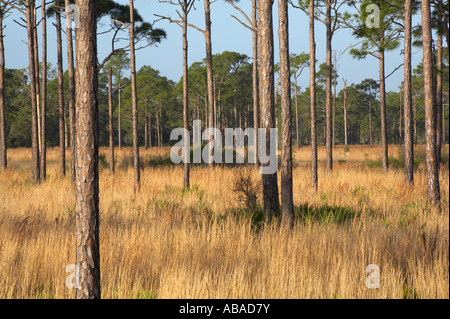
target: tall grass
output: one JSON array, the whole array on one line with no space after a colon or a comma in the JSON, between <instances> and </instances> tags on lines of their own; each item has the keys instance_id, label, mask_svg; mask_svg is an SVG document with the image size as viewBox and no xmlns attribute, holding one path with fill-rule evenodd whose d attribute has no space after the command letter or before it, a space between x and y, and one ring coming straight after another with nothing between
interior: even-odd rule
<instances>
[{"instance_id":1,"label":"tall grass","mask_svg":"<svg viewBox=\"0 0 450 319\"><path fill-rule=\"evenodd\" d=\"M363 163L379 159L380 148L349 147L345 162L336 163L334 172L328 175L320 165L318 193L311 192L308 148L296 149L294 158L298 164L294 170L294 203L296 207L296 223L289 232L280 228L277 219L266 222L258 207L249 211L233 190L237 169L231 166L211 169L201 166L191 168L191 190L183 189L183 167L171 165L146 165L141 176L141 192L133 195L133 165L124 165L111 176L106 164L100 173L100 237L102 298L449 298L449 178L448 167L441 170L442 212L437 212L426 204L426 178L423 171L418 168L414 189L405 185L402 170L394 170L384 173ZM14 149L8 152L10 168L0 174L0 298L73 298L75 290L66 288L66 267L75 262L74 221L75 202L70 177L63 178L58 175L58 149L49 150L48 180L37 186L32 184L29 164L30 150ZM380 289L368 289L365 284L368 274L365 270L370 263L380 267ZM144 159L165 158L168 149L141 150ZM130 149L117 150L118 165L128 156ZM255 181L260 179L258 170L247 168ZM345 151L336 149L336 161ZM101 154L109 154L103 148Z\"/></svg>"}]
</instances>

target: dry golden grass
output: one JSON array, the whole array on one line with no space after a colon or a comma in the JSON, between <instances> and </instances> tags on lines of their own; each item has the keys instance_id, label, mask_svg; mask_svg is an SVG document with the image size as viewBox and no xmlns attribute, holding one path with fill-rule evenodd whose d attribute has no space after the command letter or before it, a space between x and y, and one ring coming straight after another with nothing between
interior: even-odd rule
<instances>
[{"instance_id":1,"label":"dry golden grass","mask_svg":"<svg viewBox=\"0 0 450 319\"><path fill-rule=\"evenodd\" d=\"M132 153L128 149L118 151L117 172L113 177L106 168L100 172L101 281L103 298L449 298L449 167L441 168L442 213L426 206L426 180L422 167L418 168L414 190L403 183L403 170L392 170L387 173L360 163L367 160L379 160L379 147L352 147L349 153L338 147L334 158L348 161L335 164L335 173L329 174L319 167L319 191L315 194L310 191L309 148L303 148L295 151L294 194L296 206L308 204L319 210L324 207L342 207L352 214L346 219L339 215L317 216L298 213L301 217L291 231L283 231L276 222L255 226L250 218L237 218L232 214L240 207L231 188L235 167L218 167L213 171L204 167L193 167L191 174L192 191L182 190L182 166L145 167L142 172L141 193L133 195L133 169L119 166ZM35 187L31 182L30 151L25 149L8 150L10 169L0 173L0 298L73 298L74 291L66 287L66 266L74 263L74 196L69 177L59 178L57 168L58 148L49 150L48 181ZM368 274L365 270L370 263L380 267L380 289L368 289L365 284ZM154 155L164 156L169 149L140 151L144 159ZM259 180L258 171L252 170L253 179ZM319 160L324 158L324 150L320 149Z\"/></svg>"}]
</instances>

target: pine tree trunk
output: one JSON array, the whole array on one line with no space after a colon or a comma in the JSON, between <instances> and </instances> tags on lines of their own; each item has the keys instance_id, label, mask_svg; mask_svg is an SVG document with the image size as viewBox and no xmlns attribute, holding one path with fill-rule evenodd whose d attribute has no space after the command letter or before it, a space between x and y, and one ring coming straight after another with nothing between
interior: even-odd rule
<instances>
[{"instance_id":1,"label":"pine tree trunk","mask_svg":"<svg viewBox=\"0 0 450 319\"><path fill-rule=\"evenodd\" d=\"M316 47L314 30L315 28L314 14L315 6L315 0L311 0L309 4L309 24L310 46L310 92L311 114L311 157L312 155L311 164L311 187L316 193L318 189L317 151L317 138L316 115L316 81L315 83L316 71L315 65L316 59Z\"/></svg>"},{"instance_id":2,"label":"pine tree trunk","mask_svg":"<svg viewBox=\"0 0 450 319\"><path fill-rule=\"evenodd\" d=\"M97 57L95 0L76 0L79 10L79 26L76 33L76 59L77 63L76 74L76 110L77 144L76 161L76 232L75 236L76 248L76 265L78 269L79 287L76 291L76 299L97 299L101 298L100 285L99 227L99 186L98 163L98 136Z\"/></svg>"},{"instance_id":3,"label":"pine tree trunk","mask_svg":"<svg viewBox=\"0 0 450 319\"><path fill-rule=\"evenodd\" d=\"M148 133L149 147L151 148L153 144L152 143L152 135L151 118L151 114L149 114L148 117Z\"/></svg>"},{"instance_id":4,"label":"pine tree trunk","mask_svg":"<svg viewBox=\"0 0 450 319\"><path fill-rule=\"evenodd\" d=\"M110 170L113 175L115 171L114 154L114 140L113 115L113 110L112 89L112 70L111 67L108 71L108 94L109 116L109 135L110 157Z\"/></svg>"},{"instance_id":5,"label":"pine tree trunk","mask_svg":"<svg viewBox=\"0 0 450 319\"><path fill-rule=\"evenodd\" d=\"M3 37L3 25L4 13L2 8L0 8L0 168L6 171L7 165L7 156L6 133L6 129L5 96L5 76L5 53Z\"/></svg>"},{"instance_id":6,"label":"pine tree trunk","mask_svg":"<svg viewBox=\"0 0 450 319\"><path fill-rule=\"evenodd\" d=\"M293 187L292 166L292 125L291 102L291 83L290 64L289 55L288 4L287 0L278 0L279 24L279 41L280 63L281 100L281 129L282 133L281 140L281 192L282 214L282 220L284 225L292 226L294 221Z\"/></svg>"},{"instance_id":7,"label":"pine tree trunk","mask_svg":"<svg viewBox=\"0 0 450 319\"><path fill-rule=\"evenodd\" d=\"M76 127L76 111L75 106L76 102L75 91L75 77L74 56L74 52L72 34L72 25L69 13L72 11L69 7L69 1L66 1L66 11L66 34L67 44L68 66L68 71L69 99L69 103L68 107L69 111L69 118L70 126L69 124L70 137L71 159L71 179L73 184L75 184L76 178L76 169L75 165L76 159L76 133L75 135Z\"/></svg>"},{"instance_id":8,"label":"pine tree trunk","mask_svg":"<svg viewBox=\"0 0 450 319\"><path fill-rule=\"evenodd\" d=\"M372 128L372 123L371 110L372 112L371 102L369 102L369 145L372 146L373 142L373 138L372 133L373 129Z\"/></svg>"},{"instance_id":9,"label":"pine tree trunk","mask_svg":"<svg viewBox=\"0 0 450 319\"><path fill-rule=\"evenodd\" d=\"M427 174L428 196L428 201L435 206L439 206L440 202L440 188L438 162L436 157L437 153L437 142L436 129L437 109L435 92L434 87L433 64L432 35L431 23L430 0L422 0L422 5L421 9L422 17L423 60L424 91L425 101L425 121L426 143L426 166Z\"/></svg>"},{"instance_id":10,"label":"pine tree trunk","mask_svg":"<svg viewBox=\"0 0 450 319\"><path fill-rule=\"evenodd\" d=\"M326 67L327 71L326 84L326 165L328 172L332 172L333 168L333 159L332 138L333 140L332 131L332 44L331 15L331 5L327 5L326 12Z\"/></svg>"},{"instance_id":11,"label":"pine tree trunk","mask_svg":"<svg viewBox=\"0 0 450 319\"><path fill-rule=\"evenodd\" d=\"M267 149L275 146L270 144L270 129L275 127L274 100L274 51L273 28L273 19L272 14L273 0L260 0L258 10L259 30L259 68L260 90L261 126L265 131L265 144ZM278 214L279 208L279 196L278 191L277 172L273 174L262 174L263 194L263 206L266 217L271 217Z\"/></svg>"},{"instance_id":12,"label":"pine tree trunk","mask_svg":"<svg viewBox=\"0 0 450 319\"><path fill-rule=\"evenodd\" d=\"M211 39L211 35L210 0L204 0L205 20L205 33L204 33L206 44L206 61L207 81L208 103L209 112L209 116L208 120L210 129L214 127L214 111L213 113L214 105L214 100L213 71L212 43ZM208 161L211 168L215 167L214 166L213 157L213 150L212 143L214 139L214 135L211 134L209 138L209 143L210 147L209 154L209 159Z\"/></svg>"},{"instance_id":13,"label":"pine tree trunk","mask_svg":"<svg viewBox=\"0 0 450 319\"><path fill-rule=\"evenodd\" d=\"M404 23L405 33L404 56L404 104L404 136L405 158L405 181L411 185L414 185L414 140L413 117L414 119L412 104L412 95L411 78L412 74L411 67L411 59L412 13L412 0L405 0L405 19Z\"/></svg>"},{"instance_id":14,"label":"pine tree trunk","mask_svg":"<svg viewBox=\"0 0 450 319\"><path fill-rule=\"evenodd\" d=\"M64 100L63 67L62 44L62 38L61 19L60 10L59 8L55 11L56 15L56 23L57 45L57 52L58 84L58 94L59 116L59 160L60 172L61 176L66 176L66 162L65 145L66 141L65 132L65 111ZM56 0L56 6L60 6L60 0Z\"/></svg>"},{"instance_id":15,"label":"pine tree trunk","mask_svg":"<svg viewBox=\"0 0 450 319\"><path fill-rule=\"evenodd\" d=\"M188 14L187 10L188 2L187 0L183 0L183 28L182 32L183 42L183 124L186 131L189 129L188 122L189 96L188 95L188 50L187 27L188 29L187 22ZM189 173L189 164L185 157L184 170L184 188L190 188ZM185 151L189 153L189 141L185 135L184 143L184 147Z\"/></svg>"},{"instance_id":16,"label":"pine tree trunk","mask_svg":"<svg viewBox=\"0 0 450 319\"><path fill-rule=\"evenodd\" d=\"M258 108L259 98L259 89L258 66L258 35L257 30L258 26L257 11L257 0L252 0L252 22L255 29L252 36L253 46L253 125L255 133L255 159L254 161L256 166L259 166L258 147L259 112L259 106Z\"/></svg>"},{"instance_id":17,"label":"pine tree trunk","mask_svg":"<svg viewBox=\"0 0 450 319\"><path fill-rule=\"evenodd\" d=\"M380 101L381 123L381 133L382 155L382 168L385 173L388 169L389 164L388 159L388 139L387 132L386 113L386 109L385 86L385 58L384 51L382 48L379 53L380 57L379 61L380 95ZM383 46L384 40L384 36L382 33L382 38L381 42ZM383 32L381 28L379 29Z\"/></svg>"},{"instance_id":18,"label":"pine tree trunk","mask_svg":"<svg viewBox=\"0 0 450 319\"><path fill-rule=\"evenodd\" d=\"M42 1L41 7L42 11L42 21L41 19L42 27L42 77L41 112L41 141L40 164L40 176L42 181L45 181L46 177L46 140L47 142L46 133L46 124L47 102L47 37L46 8L45 1Z\"/></svg>"},{"instance_id":19,"label":"pine tree trunk","mask_svg":"<svg viewBox=\"0 0 450 319\"><path fill-rule=\"evenodd\" d=\"M40 82L40 76L39 55L38 42L37 23L38 25L37 18L37 11L35 1L32 2L33 12L33 34L34 42L33 40L34 56L34 61L35 59L34 65L36 92L37 115L38 137L39 158L38 160L40 164L41 155L42 143L41 137L42 137L41 131L42 133L41 124L41 115ZM39 175L41 180L42 176Z\"/></svg>"},{"instance_id":20,"label":"pine tree trunk","mask_svg":"<svg viewBox=\"0 0 450 319\"><path fill-rule=\"evenodd\" d=\"M149 148L149 144L148 135L149 137L148 130L148 118L147 111L145 108L144 115L144 138L145 148L146 150Z\"/></svg>"},{"instance_id":21,"label":"pine tree trunk","mask_svg":"<svg viewBox=\"0 0 450 319\"><path fill-rule=\"evenodd\" d=\"M298 94L297 81L297 77L295 80L295 86L294 90L295 98L296 119L296 133L297 143L297 147L300 148L299 130L299 120L298 103Z\"/></svg>"},{"instance_id":22,"label":"pine tree trunk","mask_svg":"<svg viewBox=\"0 0 450 319\"><path fill-rule=\"evenodd\" d=\"M35 65L34 35L34 10L33 8L34 4L34 0L26 0L26 18L27 22L28 44L30 86L31 101L32 111L32 126L31 130L32 140L32 177L35 184L39 183L40 179L39 156L39 138L38 121L36 88Z\"/></svg>"},{"instance_id":23,"label":"pine tree trunk","mask_svg":"<svg viewBox=\"0 0 450 319\"><path fill-rule=\"evenodd\" d=\"M436 82L436 105L437 109L436 120L436 153L437 151L436 157L438 170L440 170L441 154L442 150L442 137L443 127L442 123L443 115L442 109L443 103L443 79L442 75L443 69L443 41L442 34L438 33L437 50L437 61L436 65L437 69Z\"/></svg>"},{"instance_id":24,"label":"pine tree trunk","mask_svg":"<svg viewBox=\"0 0 450 319\"><path fill-rule=\"evenodd\" d=\"M138 128L138 118L137 99L136 76L135 49L135 43L134 34L135 30L134 15L134 0L129 0L130 12L130 59L131 63L130 67L131 75L132 112L133 120L133 143L134 165L134 193L138 192L140 187L140 166L139 151Z\"/></svg>"},{"instance_id":25,"label":"pine tree trunk","mask_svg":"<svg viewBox=\"0 0 450 319\"><path fill-rule=\"evenodd\" d=\"M346 147L348 144L348 138L347 119L347 82L345 79L344 84L344 99L343 103L344 113L344 143Z\"/></svg>"},{"instance_id":26,"label":"pine tree trunk","mask_svg":"<svg viewBox=\"0 0 450 319\"><path fill-rule=\"evenodd\" d=\"M119 79L118 96L118 146L120 150L122 145L121 130L121 90L122 88Z\"/></svg>"}]
</instances>

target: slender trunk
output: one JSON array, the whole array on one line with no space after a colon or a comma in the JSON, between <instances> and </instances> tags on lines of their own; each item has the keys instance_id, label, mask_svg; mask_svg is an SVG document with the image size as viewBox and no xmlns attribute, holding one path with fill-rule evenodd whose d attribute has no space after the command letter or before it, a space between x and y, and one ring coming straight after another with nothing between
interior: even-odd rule
<instances>
[{"instance_id":1,"label":"slender trunk","mask_svg":"<svg viewBox=\"0 0 450 319\"><path fill-rule=\"evenodd\" d=\"M336 75L335 73L333 79L333 83L334 91L333 96L332 115L332 146L334 149L336 145L335 142L335 120L336 102L337 84L336 77L335 79Z\"/></svg>"},{"instance_id":2,"label":"slender trunk","mask_svg":"<svg viewBox=\"0 0 450 319\"><path fill-rule=\"evenodd\" d=\"M326 12L326 67L327 71L326 84L326 163L328 172L332 172L333 168L333 156L332 141L333 137L332 126L332 49L331 10L331 5L327 5Z\"/></svg>"},{"instance_id":3,"label":"slender trunk","mask_svg":"<svg viewBox=\"0 0 450 319\"><path fill-rule=\"evenodd\" d=\"M414 140L413 117L414 119L412 104L412 96L411 79L412 75L411 66L411 58L412 14L412 0L405 0L405 19L404 24L405 32L404 55L404 104L404 136L405 158L405 181L411 185L414 185Z\"/></svg>"},{"instance_id":4,"label":"slender trunk","mask_svg":"<svg viewBox=\"0 0 450 319\"><path fill-rule=\"evenodd\" d=\"M279 0L278 4L279 20L279 41L280 63L281 99L281 129L282 133L281 142L281 192L282 214L283 224L292 226L294 221L293 187L292 166L292 124L291 103L290 62L289 57L288 2L287 0Z\"/></svg>"},{"instance_id":5,"label":"slender trunk","mask_svg":"<svg viewBox=\"0 0 450 319\"><path fill-rule=\"evenodd\" d=\"M278 93L279 83L279 79L277 79L275 87L275 98L275 126L278 130L278 118L279 120L278 113Z\"/></svg>"},{"instance_id":6,"label":"slender trunk","mask_svg":"<svg viewBox=\"0 0 450 319\"><path fill-rule=\"evenodd\" d=\"M433 66L432 36L431 23L430 0L422 0L421 12L422 14L422 28L423 50L423 64L424 86L425 108L425 120L426 142L426 165L427 173L428 195L428 201L435 206L439 206L440 202L440 188L438 162L436 157L437 153L436 149L437 145L436 126L437 110L436 103L436 99L434 87Z\"/></svg>"},{"instance_id":7,"label":"slender trunk","mask_svg":"<svg viewBox=\"0 0 450 319\"><path fill-rule=\"evenodd\" d=\"M131 80L132 102L133 126L133 143L134 165L134 193L138 192L140 187L140 169L139 152L138 129L138 118L137 99L136 76L135 49L135 43L134 34L135 30L134 13L134 0L129 0L130 12L130 62Z\"/></svg>"},{"instance_id":8,"label":"slender trunk","mask_svg":"<svg viewBox=\"0 0 450 319\"><path fill-rule=\"evenodd\" d=\"M210 129L214 127L214 111L213 113L214 105L214 100L213 71L212 43L211 38L211 22L210 11L211 13L210 4L210 0L204 0L205 20L205 33L204 33L206 45L206 60L207 82L208 100L209 116L208 120ZM214 166L213 155L213 146L214 135L211 134L209 137L209 143L210 147L209 152L209 159L208 161L211 168L215 167Z\"/></svg>"},{"instance_id":9,"label":"slender trunk","mask_svg":"<svg viewBox=\"0 0 450 319\"><path fill-rule=\"evenodd\" d=\"M372 108L371 106L371 102L369 102L369 145L372 146L373 142L373 138L372 133L373 129L372 128L372 123L371 112Z\"/></svg>"},{"instance_id":10,"label":"slender trunk","mask_svg":"<svg viewBox=\"0 0 450 319\"><path fill-rule=\"evenodd\" d=\"M253 123L255 134L255 165L259 167L258 145L258 141L259 117L259 94L258 59L258 34L257 30L258 26L257 10L257 0L252 0L252 21L254 28L252 37L253 45Z\"/></svg>"},{"instance_id":11,"label":"slender trunk","mask_svg":"<svg viewBox=\"0 0 450 319\"><path fill-rule=\"evenodd\" d=\"M384 51L382 48L380 51L379 67L380 79L380 101L381 123L381 133L382 155L382 168L385 173L388 169L389 164L388 159L388 138L387 134L386 111L385 87L385 60Z\"/></svg>"},{"instance_id":12,"label":"slender trunk","mask_svg":"<svg viewBox=\"0 0 450 319\"><path fill-rule=\"evenodd\" d=\"M144 113L144 137L145 149L147 149L149 148L149 144L148 135L149 137L148 130L148 119L147 110L145 110Z\"/></svg>"},{"instance_id":13,"label":"slender trunk","mask_svg":"<svg viewBox=\"0 0 450 319\"><path fill-rule=\"evenodd\" d=\"M296 131L297 143L297 147L300 148L299 130L299 120L298 103L298 91L297 82L297 78L295 78L295 86L294 90L295 98L296 119Z\"/></svg>"},{"instance_id":14,"label":"slender trunk","mask_svg":"<svg viewBox=\"0 0 450 319\"><path fill-rule=\"evenodd\" d=\"M65 134L65 118L64 95L63 72L62 42L61 16L58 8L55 12L56 16L56 23L57 45L57 61L58 75L58 94L59 116L59 159L60 173L63 177L66 175L65 148L66 139ZM60 0L56 0L56 6L60 6Z\"/></svg>"},{"instance_id":15,"label":"slender trunk","mask_svg":"<svg viewBox=\"0 0 450 319\"><path fill-rule=\"evenodd\" d=\"M237 105L237 89L235 86L234 91L234 99L233 106L234 122L234 126L235 128L238 127L238 122Z\"/></svg>"},{"instance_id":16,"label":"slender trunk","mask_svg":"<svg viewBox=\"0 0 450 319\"><path fill-rule=\"evenodd\" d=\"M414 145L417 145L417 128L416 111L417 110L416 103L416 97L414 94L413 99L413 116L414 134Z\"/></svg>"},{"instance_id":17,"label":"slender trunk","mask_svg":"<svg viewBox=\"0 0 450 319\"><path fill-rule=\"evenodd\" d=\"M148 123L149 129L149 146L151 147L153 146L152 137L152 127L151 118L151 114L149 114L148 122L149 124Z\"/></svg>"},{"instance_id":18,"label":"slender trunk","mask_svg":"<svg viewBox=\"0 0 450 319\"><path fill-rule=\"evenodd\" d=\"M403 107L402 104L402 91L400 88L399 95L399 143L401 146L402 142L402 119L403 121L402 112Z\"/></svg>"},{"instance_id":19,"label":"slender trunk","mask_svg":"<svg viewBox=\"0 0 450 319\"><path fill-rule=\"evenodd\" d=\"M442 75L443 69L443 41L442 34L438 33L437 54L437 61L436 65L437 69L436 84L436 105L437 109L436 120L436 149L437 153L436 157L438 170L440 169L441 156L442 140L442 135L443 127L442 122L443 114L442 110L443 102L443 79Z\"/></svg>"},{"instance_id":20,"label":"slender trunk","mask_svg":"<svg viewBox=\"0 0 450 319\"><path fill-rule=\"evenodd\" d=\"M47 39L46 8L45 1L42 1L41 7L42 11L42 70L41 109L41 141L40 164L40 176L42 181L45 181L46 177L46 138L46 130L47 96Z\"/></svg>"},{"instance_id":21,"label":"slender trunk","mask_svg":"<svg viewBox=\"0 0 450 319\"><path fill-rule=\"evenodd\" d=\"M3 36L3 25L4 13L2 8L0 8L0 168L6 171L7 165L7 154L6 135L6 131L5 94L4 87L5 89L5 82L4 78L5 72L5 54Z\"/></svg>"},{"instance_id":22,"label":"slender trunk","mask_svg":"<svg viewBox=\"0 0 450 319\"><path fill-rule=\"evenodd\" d=\"M121 148L122 143L121 132L121 86L120 81L119 79L118 96L118 146L120 150Z\"/></svg>"},{"instance_id":23,"label":"slender trunk","mask_svg":"<svg viewBox=\"0 0 450 319\"><path fill-rule=\"evenodd\" d=\"M187 30L188 26L187 15L188 15L187 8L188 3L187 0L183 0L183 8L184 10L182 35L183 41L183 123L185 131L188 131L189 128L188 123L188 110L189 106L188 85L188 47ZM190 168L188 160L189 152L189 141L186 135L184 141L184 148L186 153L187 151L187 156L185 156L184 167L184 188L190 188L189 173Z\"/></svg>"},{"instance_id":24,"label":"slender trunk","mask_svg":"<svg viewBox=\"0 0 450 319\"><path fill-rule=\"evenodd\" d=\"M344 84L344 99L343 103L344 113L344 143L346 147L348 144L348 139L347 120L347 82L345 79Z\"/></svg>"},{"instance_id":25,"label":"slender trunk","mask_svg":"<svg viewBox=\"0 0 450 319\"><path fill-rule=\"evenodd\" d=\"M70 137L71 159L71 180L74 185L76 181L76 169L75 165L76 161L76 133L75 135L76 127L76 114L75 79L74 54L73 42L72 35L72 25L69 13L71 13L71 10L69 6L69 1L66 1L66 11L66 34L67 44L68 66L68 73L69 99L69 103L68 107L69 111L69 118L70 126L69 124Z\"/></svg>"},{"instance_id":26,"label":"slender trunk","mask_svg":"<svg viewBox=\"0 0 450 319\"><path fill-rule=\"evenodd\" d=\"M160 128L160 147L163 147L163 126L162 122L163 122L162 112L161 107L159 111L160 120L159 124Z\"/></svg>"},{"instance_id":27,"label":"slender trunk","mask_svg":"<svg viewBox=\"0 0 450 319\"><path fill-rule=\"evenodd\" d=\"M76 59L77 63L76 74L76 97L77 104L76 125L77 129L76 176L77 181L76 186L76 263L78 270L80 288L76 290L76 299L99 299L101 295L100 286L99 224L99 190L98 155L98 106L97 57L95 0L76 0L79 10L79 27L76 33Z\"/></svg>"},{"instance_id":28,"label":"slender trunk","mask_svg":"<svg viewBox=\"0 0 450 319\"><path fill-rule=\"evenodd\" d=\"M157 147L159 148L161 147L160 140L160 117L158 113L157 112L156 119L156 129L157 137L156 135L157 141Z\"/></svg>"},{"instance_id":29,"label":"slender trunk","mask_svg":"<svg viewBox=\"0 0 450 319\"><path fill-rule=\"evenodd\" d=\"M111 173L115 173L114 152L114 140L113 136L114 132L113 123L113 110L112 89L112 70L111 67L108 71L108 93L109 115L109 135L110 157L110 169Z\"/></svg>"},{"instance_id":30,"label":"slender trunk","mask_svg":"<svg viewBox=\"0 0 450 319\"><path fill-rule=\"evenodd\" d=\"M64 131L65 139L64 143L65 150L68 150L69 148L69 138L67 122L67 109L65 106L64 111L64 120L65 118L64 125ZM69 120L70 122L70 119Z\"/></svg>"},{"instance_id":31,"label":"slender trunk","mask_svg":"<svg viewBox=\"0 0 450 319\"><path fill-rule=\"evenodd\" d=\"M259 33L259 61L260 95L261 119L261 126L265 131L265 142L266 148L272 147L269 133L271 128L275 128L274 99L274 51L273 28L273 19L272 14L273 0L260 0L258 9ZM277 172L270 174L262 174L263 194L263 206L266 217L271 217L278 214L279 208L279 200L277 176Z\"/></svg>"},{"instance_id":32,"label":"slender trunk","mask_svg":"<svg viewBox=\"0 0 450 319\"><path fill-rule=\"evenodd\" d=\"M318 189L318 181L317 158L317 139L316 116L316 84L315 80L316 74L315 66L316 56L316 47L314 31L315 27L314 15L315 5L315 0L311 0L309 4L309 25L310 47L310 92L311 114L311 157L311 187L316 193Z\"/></svg>"},{"instance_id":33,"label":"slender trunk","mask_svg":"<svg viewBox=\"0 0 450 319\"><path fill-rule=\"evenodd\" d=\"M38 126L37 102L36 89L35 64L34 37L34 10L33 8L34 4L34 0L26 0L26 18L27 22L28 44L29 65L30 85L31 100L32 114L32 129L31 127L32 135L32 177L35 184L40 181L39 154L39 141L38 137L39 133Z\"/></svg>"},{"instance_id":34,"label":"slender trunk","mask_svg":"<svg viewBox=\"0 0 450 319\"><path fill-rule=\"evenodd\" d=\"M40 82L40 77L39 54L38 44L37 21L37 11L35 1L33 1L33 34L34 42L33 40L34 54L34 61L35 59L34 65L36 92L37 113L38 127L38 137L39 159L39 163L41 158L42 140L41 116ZM42 179L41 173L40 178Z\"/></svg>"}]
</instances>

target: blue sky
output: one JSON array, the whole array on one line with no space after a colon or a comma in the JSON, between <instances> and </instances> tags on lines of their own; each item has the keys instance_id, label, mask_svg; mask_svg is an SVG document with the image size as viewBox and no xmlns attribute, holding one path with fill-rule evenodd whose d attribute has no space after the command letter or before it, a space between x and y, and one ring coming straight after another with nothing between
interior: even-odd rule
<instances>
[{"instance_id":1,"label":"blue sky","mask_svg":"<svg viewBox=\"0 0 450 319\"><path fill-rule=\"evenodd\" d=\"M182 74L182 47L181 28L174 24L170 24L166 21L158 21L154 27L163 28L167 33L167 38L157 46L149 47L137 52L136 61L138 69L145 64L159 70L163 76L178 82ZM218 0L212 7L212 37L214 54L222 52L226 50L239 52L252 57L252 34L229 15L234 14L240 18L240 13L233 8L223 0ZM28 64L28 56L26 44L26 30L12 21L20 18L19 13L14 12L5 22L6 26L5 34L6 68L26 68ZM352 58L347 51L339 61L339 76L348 80L348 84L361 82L364 78L371 78L378 79L378 60L370 56L360 61ZM299 10L290 8L290 53L309 52L309 45L308 16ZM157 18L152 14L169 15L176 18L175 6L160 3L156 0L135 0L135 7L147 21L152 22ZM188 32L189 48L189 64L202 60L205 56L205 45L204 36L196 30L190 28ZM333 49L337 52L344 51L350 44L355 44L359 41L352 37L350 31L344 29L337 31L333 39ZM317 21L316 28L317 57L319 64L325 61L325 26ZM48 25L48 61L56 67L56 35L52 20ZM403 56L400 49L386 53L386 74L390 74L395 68L403 62ZM111 44L111 35L99 35L98 42L98 51L100 62L110 52ZM197 1L196 10L190 13L189 21L203 29L204 25L203 1ZM399 68L387 81L387 91L397 91L403 77L403 68ZM277 3L275 0L274 11L275 61L278 62L278 35ZM412 62L414 67L422 60L421 49L413 48ZM302 90L309 85L309 73L306 69L302 75L299 82ZM251 0L241 0L239 5L247 14L251 15ZM420 16L414 16L413 24L420 22ZM106 27L109 23L107 19L101 20ZM116 0L121 3L127 4L129 0ZM338 90L342 89L342 81L339 81Z\"/></svg>"}]
</instances>

